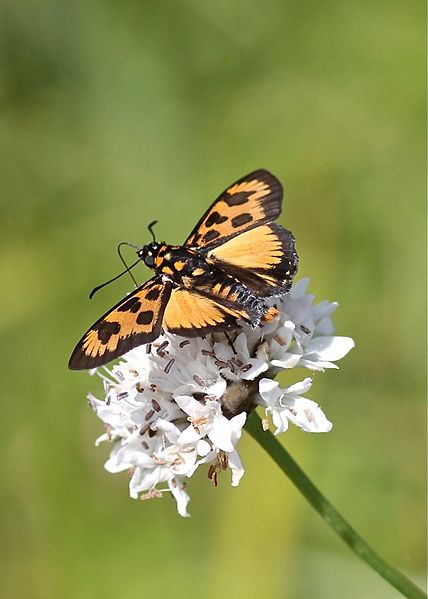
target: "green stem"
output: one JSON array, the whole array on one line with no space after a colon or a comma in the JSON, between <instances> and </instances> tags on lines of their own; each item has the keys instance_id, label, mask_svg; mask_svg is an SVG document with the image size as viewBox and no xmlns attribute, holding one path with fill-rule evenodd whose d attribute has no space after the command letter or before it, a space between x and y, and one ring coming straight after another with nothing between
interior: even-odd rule
<instances>
[{"instance_id":1,"label":"green stem","mask_svg":"<svg viewBox=\"0 0 428 599\"><path fill-rule=\"evenodd\" d=\"M406 597L410 599L426 599L427 595L411 581L396 569L385 562L357 533L331 504L326 499L271 432L263 430L260 417L254 411L247 420L246 429L249 433L267 452L303 495L306 499L328 524L356 554Z\"/></svg>"}]
</instances>

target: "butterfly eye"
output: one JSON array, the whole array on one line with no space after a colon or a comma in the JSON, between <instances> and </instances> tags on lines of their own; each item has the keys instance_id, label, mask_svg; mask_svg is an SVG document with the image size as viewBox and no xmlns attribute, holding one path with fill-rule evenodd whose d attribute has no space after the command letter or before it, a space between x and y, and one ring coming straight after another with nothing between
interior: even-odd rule
<instances>
[{"instance_id":1,"label":"butterfly eye","mask_svg":"<svg viewBox=\"0 0 428 599\"><path fill-rule=\"evenodd\" d=\"M148 252L143 258L144 262L145 262L146 266L151 267L155 266L154 265L154 258L152 252Z\"/></svg>"},{"instance_id":2,"label":"butterfly eye","mask_svg":"<svg viewBox=\"0 0 428 599\"><path fill-rule=\"evenodd\" d=\"M158 249L157 245L153 248L154 244L149 244L145 246L144 245L143 249L138 252L137 253L140 259L142 259L147 267L153 268L155 264L155 258Z\"/></svg>"}]
</instances>

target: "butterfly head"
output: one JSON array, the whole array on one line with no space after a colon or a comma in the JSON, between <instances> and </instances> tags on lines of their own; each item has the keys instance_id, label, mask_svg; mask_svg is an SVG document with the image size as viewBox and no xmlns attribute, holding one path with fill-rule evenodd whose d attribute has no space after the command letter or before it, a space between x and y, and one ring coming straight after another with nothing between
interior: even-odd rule
<instances>
[{"instance_id":1,"label":"butterfly head","mask_svg":"<svg viewBox=\"0 0 428 599\"><path fill-rule=\"evenodd\" d=\"M155 241L148 244L144 245L142 249L138 250L137 253L138 257L144 262L147 267L151 268L155 268L155 259L158 254L162 244Z\"/></svg>"}]
</instances>

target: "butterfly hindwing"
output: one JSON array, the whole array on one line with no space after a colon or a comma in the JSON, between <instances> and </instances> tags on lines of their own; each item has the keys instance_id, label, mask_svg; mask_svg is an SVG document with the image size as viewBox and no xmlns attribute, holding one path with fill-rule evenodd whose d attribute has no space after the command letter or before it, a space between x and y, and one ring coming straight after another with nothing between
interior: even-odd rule
<instances>
[{"instance_id":1,"label":"butterfly hindwing","mask_svg":"<svg viewBox=\"0 0 428 599\"><path fill-rule=\"evenodd\" d=\"M294 238L290 231L275 223L269 223L252 229L232 238L223 244L209 251L207 256L219 264L225 272L240 280L246 287L261 297L266 297L283 294L291 287L292 280L297 271L298 258L294 248Z\"/></svg>"},{"instance_id":2,"label":"butterfly hindwing","mask_svg":"<svg viewBox=\"0 0 428 599\"><path fill-rule=\"evenodd\" d=\"M216 298L201 294L192 289L174 288L164 314L163 325L166 330L179 335L189 337L197 337L215 331L225 331L237 328L237 319L248 319L248 315L244 309L225 302L220 304Z\"/></svg>"},{"instance_id":3,"label":"butterfly hindwing","mask_svg":"<svg viewBox=\"0 0 428 599\"><path fill-rule=\"evenodd\" d=\"M75 348L69 362L69 368L74 369L90 369L108 362L122 355L134 347L151 342L159 336L162 324L162 317L171 292L171 286L169 282L165 282L159 277L153 277L123 299L95 323L85 334Z\"/></svg>"},{"instance_id":4,"label":"butterfly hindwing","mask_svg":"<svg viewBox=\"0 0 428 599\"><path fill-rule=\"evenodd\" d=\"M253 228L276 219L280 215L283 190L281 183L270 173L263 169L259 169L242 178L226 189L217 199L202 217L186 241L184 245L202 248L215 247L233 237Z\"/></svg>"}]
</instances>

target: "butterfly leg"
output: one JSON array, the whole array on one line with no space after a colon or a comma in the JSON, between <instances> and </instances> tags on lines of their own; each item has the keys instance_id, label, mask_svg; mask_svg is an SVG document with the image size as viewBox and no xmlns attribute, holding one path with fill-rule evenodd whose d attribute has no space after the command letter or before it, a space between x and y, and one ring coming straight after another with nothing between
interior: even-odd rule
<instances>
[{"instance_id":1,"label":"butterfly leg","mask_svg":"<svg viewBox=\"0 0 428 599\"><path fill-rule=\"evenodd\" d=\"M237 353L234 346L232 341L229 336L227 332L225 331L224 333L227 340L235 355L237 354Z\"/></svg>"}]
</instances>

